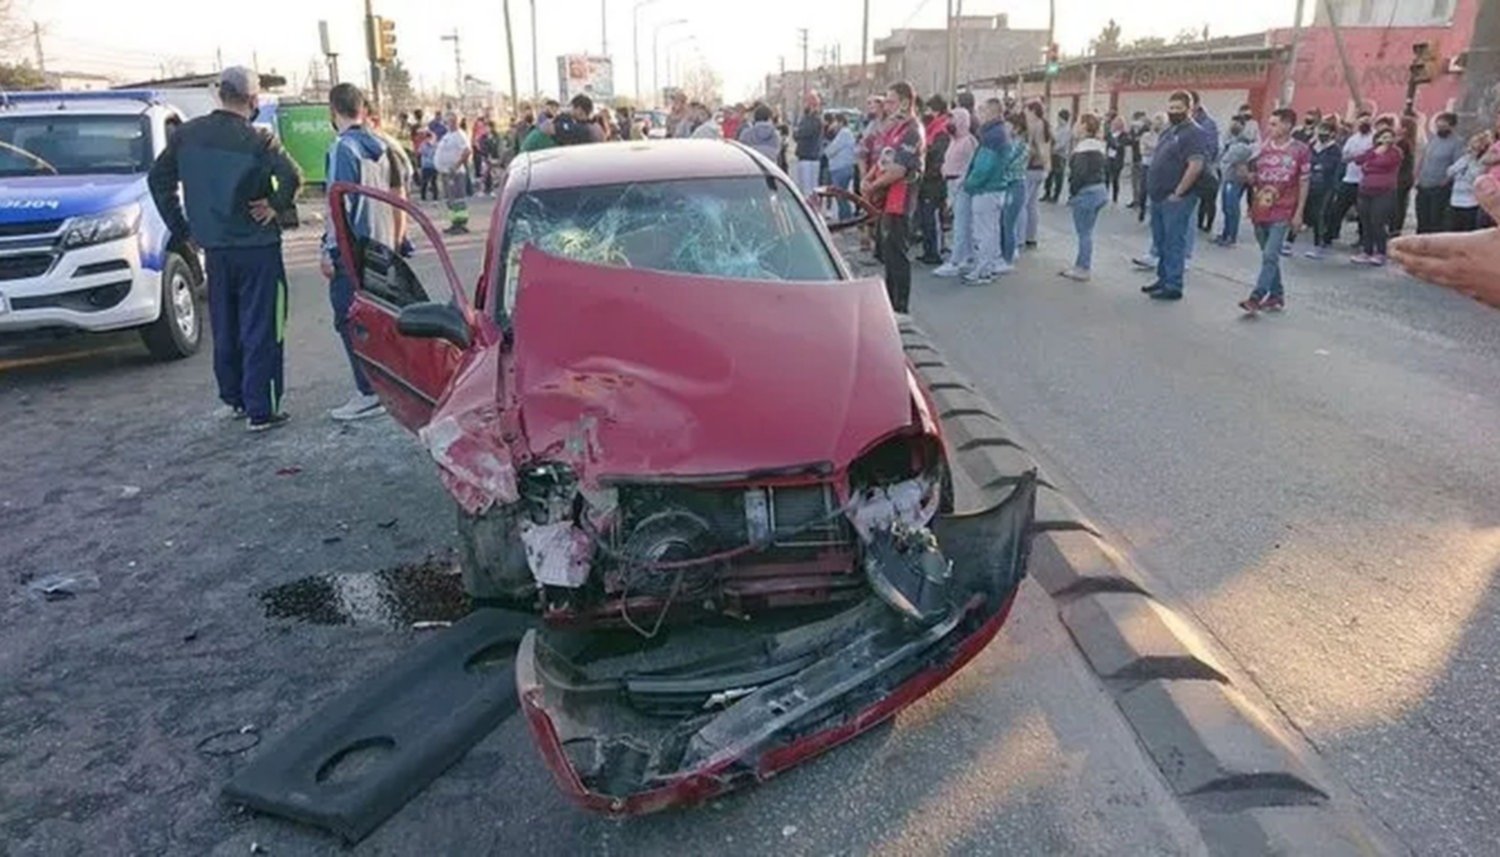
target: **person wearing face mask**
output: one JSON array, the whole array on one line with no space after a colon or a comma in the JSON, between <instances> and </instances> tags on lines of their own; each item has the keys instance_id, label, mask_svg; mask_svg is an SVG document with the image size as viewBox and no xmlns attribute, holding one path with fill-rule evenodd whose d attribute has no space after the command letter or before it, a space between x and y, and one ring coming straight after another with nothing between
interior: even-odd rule
<instances>
[{"instance_id":1,"label":"person wearing face mask","mask_svg":"<svg viewBox=\"0 0 1500 857\"><path fill-rule=\"evenodd\" d=\"M1388 230L1396 200L1399 172L1403 154L1396 144L1394 129L1382 127L1375 135L1373 148L1356 156L1355 163L1362 169L1358 195L1358 208L1362 231L1362 251L1351 259L1351 263L1378 266L1385 265Z\"/></svg>"},{"instance_id":2,"label":"person wearing face mask","mask_svg":"<svg viewBox=\"0 0 1500 857\"><path fill-rule=\"evenodd\" d=\"M1156 281L1141 290L1153 299L1164 301L1179 301L1183 295L1187 242L1196 201L1195 188L1210 156L1207 134L1189 115L1190 95L1179 91L1170 96L1168 103L1169 128L1160 135L1148 176L1148 197L1150 205L1153 243L1158 251Z\"/></svg>"},{"instance_id":3,"label":"person wearing face mask","mask_svg":"<svg viewBox=\"0 0 1500 857\"><path fill-rule=\"evenodd\" d=\"M1308 200L1304 208L1304 225L1312 233L1314 246L1303 254L1308 259L1322 259L1333 242L1333 234L1330 230L1327 209L1332 205L1341 182L1342 166L1342 151L1337 139L1337 131L1333 122L1325 121L1319 125L1311 147L1311 158Z\"/></svg>"},{"instance_id":4,"label":"person wearing face mask","mask_svg":"<svg viewBox=\"0 0 1500 857\"><path fill-rule=\"evenodd\" d=\"M1327 210L1328 219L1326 224L1330 245L1340 237L1344 220L1348 213L1357 203L1363 170L1357 160L1358 156L1373 148L1373 130L1371 117L1368 112L1361 112L1357 118L1354 133L1349 136L1342 145L1342 160L1344 164L1344 174L1335 196ZM1360 245L1363 246L1363 220L1360 224Z\"/></svg>"},{"instance_id":5,"label":"person wearing face mask","mask_svg":"<svg viewBox=\"0 0 1500 857\"><path fill-rule=\"evenodd\" d=\"M1416 202L1417 234L1442 231L1449 206L1453 183L1448 169L1464 154L1465 144L1454 132L1458 117L1452 113L1444 113L1435 118L1435 135L1424 147L1416 177Z\"/></svg>"},{"instance_id":6,"label":"person wearing face mask","mask_svg":"<svg viewBox=\"0 0 1500 857\"><path fill-rule=\"evenodd\" d=\"M279 220L295 213L295 197L302 180L300 171L272 134L250 124L258 114L259 75L251 69L237 66L222 70L217 90L221 108L183 124L169 139L148 173L148 188L170 234L173 249L194 260L193 245L202 246L206 259L210 316L214 342L214 371L222 406L217 413L224 418L246 419L249 431L258 432L281 425L288 419L280 407L284 391L284 342L286 289Z\"/></svg>"}]
</instances>

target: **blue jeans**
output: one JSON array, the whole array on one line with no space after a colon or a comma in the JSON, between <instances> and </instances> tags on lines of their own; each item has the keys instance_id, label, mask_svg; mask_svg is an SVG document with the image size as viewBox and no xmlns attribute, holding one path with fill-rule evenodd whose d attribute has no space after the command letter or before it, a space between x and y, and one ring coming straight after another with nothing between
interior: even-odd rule
<instances>
[{"instance_id":1,"label":"blue jeans","mask_svg":"<svg viewBox=\"0 0 1500 857\"><path fill-rule=\"evenodd\" d=\"M1108 202L1108 192L1104 183L1084 187L1070 197L1068 204L1071 209L1078 242L1078 249L1074 268L1086 271L1091 269L1093 246L1093 234L1099 211Z\"/></svg>"},{"instance_id":2,"label":"blue jeans","mask_svg":"<svg viewBox=\"0 0 1500 857\"><path fill-rule=\"evenodd\" d=\"M1157 271L1158 284L1166 291L1180 293L1183 289L1188 236L1194 230L1192 222L1195 206L1195 197L1190 197L1183 199L1165 198L1154 203L1151 212L1152 232L1159 251Z\"/></svg>"},{"instance_id":3,"label":"blue jeans","mask_svg":"<svg viewBox=\"0 0 1500 857\"><path fill-rule=\"evenodd\" d=\"M1001 253L1005 263L1014 264L1020 236L1021 218L1026 204L1028 186L1026 182L1014 182L1007 188L1001 223Z\"/></svg>"},{"instance_id":4,"label":"blue jeans","mask_svg":"<svg viewBox=\"0 0 1500 857\"><path fill-rule=\"evenodd\" d=\"M1245 190L1245 185L1235 182L1225 182L1222 187L1221 194L1221 206L1224 217L1221 240L1228 243L1237 243L1239 233L1242 207L1242 201Z\"/></svg>"},{"instance_id":5,"label":"blue jeans","mask_svg":"<svg viewBox=\"0 0 1500 857\"><path fill-rule=\"evenodd\" d=\"M1252 297L1260 299L1270 296L1283 297L1283 284L1280 266L1281 248L1287 237L1289 230L1289 224L1284 222L1265 225L1258 224L1254 227L1256 239L1261 249L1261 267Z\"/></svg>"},{"instance_id":6,"label":"blue jeans","mask_svg":"<svg viewBox=\"0 0 1500 857\"><path fill-rule=\"evenodd\" d=\"M342 262L337 262L334 267L335 274L329 283L329 295L334 317L333 321L334 327L340 338L351 368L356 387L361 394L366 396L373 395L374 390L361 368L353 351L347 317L354 298L354 288L352 282L342 269Z\"/></svg>"},{"instance_id":7,"label":"blue jeans","mask_svg":"<svg viewBox=\"0 0 1500 857\"><path fill-rule=\"evenodd\" d=\"M846 191L851 191L854 173L854 167L849 167L830 170L830 185ZM839 221L849 220L853 214L853 204L841 197L837 202L837 216Z\"/></svg>"}]
</instances>

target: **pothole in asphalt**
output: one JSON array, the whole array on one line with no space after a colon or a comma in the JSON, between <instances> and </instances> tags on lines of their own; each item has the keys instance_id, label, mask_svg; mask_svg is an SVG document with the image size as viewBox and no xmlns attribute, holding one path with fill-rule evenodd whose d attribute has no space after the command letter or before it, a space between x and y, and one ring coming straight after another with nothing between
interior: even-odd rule
<instances>
[{"instance_id":1,"label":"pothole in asphalt","mask_svg":"<svg viewBox=\"0 0 1500 857\"><path fill-rule=\"evenodd\" d=\"M406 629L456 622L472 611L473 605L463 590L461 579L453 556L445 555L368 573L329 574L313 575L257 593L265 615L268 619L287 619L322 625L375 625Z\"/></svg>"}]
</instances>

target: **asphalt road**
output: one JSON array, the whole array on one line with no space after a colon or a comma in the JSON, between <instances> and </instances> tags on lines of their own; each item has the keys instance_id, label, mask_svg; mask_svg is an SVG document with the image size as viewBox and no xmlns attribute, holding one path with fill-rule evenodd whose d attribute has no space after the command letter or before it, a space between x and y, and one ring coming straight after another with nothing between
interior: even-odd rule
<instances>
[{"instance_id":1,"label":"asphalt road","mask_svg":"<svg viewBox=\"0 0 1500 857\"><path fill-rule=\"evenodd\" d=\"M1128 257L1145 249L1145 232L1123 208L1103 212L1091 284L1075 284L1054 275L1072 260L1073 237L1066 207L1045 207L1041 250L1022 259L1018 272L982 289L918 274L912 304L918 320L1020 431L1027 445L1155 579L1159 592L1193 613L1253 681L1322 754L1376 818L1417 853L1493 855L1500 825L1500 557L1500 312L1390 271L1353 268L1344 259L1288 261L1286 313L1244 320L1234 305L1247 294L1259 261L1247 224L1244 245L1226 251L1200 241L1183 302L1166 306L1147 300L1136 290L1150 279L1129 269Z\"/></svg>"},{"instance_id":2,"label":"asphalt road","mask_svg":"<svg viewBox=\"0 0 1500 857\"><path fill-rule=\"evenodd\" d=\"M422 450L387 419L341 427L324 416L351 391L308 233L291 241L288 403L294 422L263 437L209 418L215 399L208 351L176 364L153 364L130 334L30 349L0 349L0 853L250 853L253 842L272 854L338 852L331 835L228 806L217 795L224 782L259 750L421 638L413 622L454 617L465 609L451 576L452 508ZM565 803L542 766L519 719L511 718L354 850L358 853L911 853L1192 854L1202 843L1056 621L1053 603L1028 581L1006 630L971 666L889 725L764 785L698 808L618 823L590 816ZM45 601L31 589L38 579L77 575L85 585L69 600ZM959 338L954 350L982 369L984 344ZM460 271L477 271L477 238L456 253ZM945 305L1002 298L955 294ZM1032 426L1038 414L1011 404L1017 418ZM935 313L943 304L924 287L923 302ZM1039 342L1017 349L1040 358Z\"/></svg>"}]
</instances>

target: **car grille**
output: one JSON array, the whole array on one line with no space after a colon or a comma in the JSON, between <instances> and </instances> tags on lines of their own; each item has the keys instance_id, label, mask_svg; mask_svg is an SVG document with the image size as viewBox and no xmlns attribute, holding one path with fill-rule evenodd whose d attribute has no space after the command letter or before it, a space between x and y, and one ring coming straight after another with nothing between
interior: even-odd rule
<instances>
[{"instance_id":1,"label":"car grille","mask_svg":"<svg viewBox=\"0 0 1500 857\"><path fill-rule=\"evenodd\" d=\"M0 281L18 280L40 276L49 270L54 260L54 255L49 253L28 253L15 255L0 255Z\"/></svg>"},{"instance_id":2,"label":"car grille","mask_svg":"<svg viewBox=\"0 0 1500 857\"><path fill-rule=\"evenodd\" d=\"M746 489L742 486L729 488L666 485L627 485L620 488L620 536L627 537L637 525L654 515L667 510L681 510L706 523L716 544L722 547L736 547L751 539L747 518L747 492L759 494L757 505L763 504L772 543L778 547L822 547L849 543L850 534L830 485Z\"/></svg>"},{"instance_id":3,"label":"car grille","mask_svg":"<svg viewBox=\"0 0 1500 857\"><path fill-rule=\"evenodd\" d=\"M64 223L62 219L33 221L22 223L0 224L0 238L37 235L49 235L58 231Z\"/></svg>"}]
</instances>

